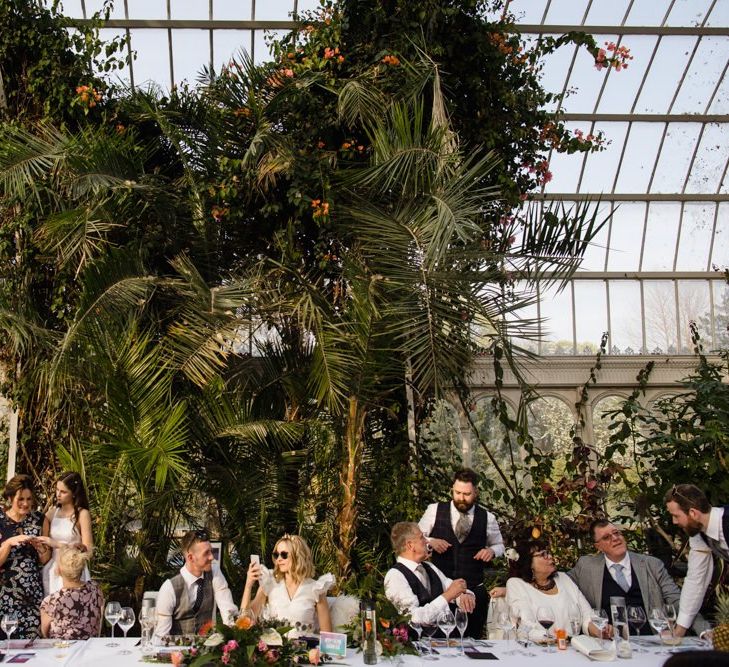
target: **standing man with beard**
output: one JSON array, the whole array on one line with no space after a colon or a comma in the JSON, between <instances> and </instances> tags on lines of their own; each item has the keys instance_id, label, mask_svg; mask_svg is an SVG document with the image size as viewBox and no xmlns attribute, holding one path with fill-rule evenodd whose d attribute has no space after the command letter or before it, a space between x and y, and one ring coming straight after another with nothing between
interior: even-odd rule
<instances>
[{"instance_id":1,"label":"standing man with beard","mask_svg":"<svg viewBox=\"0 0 729 667\"><path fill-rule=\"evenodd\" d=\"M683 636L699 610L713 573L713 555L722 560L729 562L729 546L726 541L729 536L729 507L712 507L704 493L693 484L679 484L673 486L664 497L667 509L671 515L673 524L683 529L690 536L689 545L688 568L681 595L675 635Z\"/></svg>"},{"instance_id":2,"label":"standing man with beard","mask_svg":"<svg viewBox=\"0 0 729 667\"><path fill-rule=\"evenodd\" d=\"M478 505L478 476L473 470L465 468L454 473L451 501L431 504L427 508L418 525L433 549L432 562L450 579L465 579L469 590L474 592L476 599L475 610L470 614L466 637L481 638L488 610L489 598L484 586L484 572L486 563L504 554L504 546L499 527L494 515Z\"/></svg>"}]
</instances>

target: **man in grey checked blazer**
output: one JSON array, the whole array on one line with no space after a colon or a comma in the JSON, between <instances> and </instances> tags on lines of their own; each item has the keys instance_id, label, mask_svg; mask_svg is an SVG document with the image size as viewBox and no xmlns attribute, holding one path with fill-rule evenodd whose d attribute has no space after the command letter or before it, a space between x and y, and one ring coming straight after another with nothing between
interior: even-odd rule
<instances>
[{"instance_id":1,"label":"man in grey checked blazer","mask_svg":"<svg viewBox=\"0 0 729 667\"><path fill-rule=\"evenodd\" d=\"M620 529L606 519L598 519L591 525L591 534L596 548L600 553L581 557L573 568L568 573L594 608L610 610L609 597L614 595L625 597L628 605L642 606L648 619L651 609L672 603L678 609L681 591L660 560L651 556L630 551ZM698 633L708 627L703 618L698 615L692 628ZM650 627L647 623L642 630L642 634L650 634Z\"/></svg>"}]
</instances>

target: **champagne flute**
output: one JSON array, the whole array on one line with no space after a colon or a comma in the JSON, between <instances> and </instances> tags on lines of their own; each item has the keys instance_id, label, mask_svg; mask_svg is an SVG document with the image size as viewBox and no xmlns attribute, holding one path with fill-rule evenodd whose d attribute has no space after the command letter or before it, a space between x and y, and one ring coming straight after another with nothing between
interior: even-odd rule
<instances>
[{"instance_id":1,"label":"champagne flute","mask_svg":"<svg viewBox=\"0 0 729 667\"><path fill-rule=\"evenodd\" d=\"M0 626L6 635L7 641L7 650L10 651L10 640L11 636L17 628L19 623L17 614L14 612L10 612L3 615L0 621Z\"/></svg>"},{"instance_id":2,"label":"champagne flute","mask_svg":"<svg viewBox=\"0 0 729 667\"><path fill-rule=\"evenodd\" d=\"M604 639L603 634L609 623L608 616L605 610L595 608L591 610L591 621L600 632L600 643L601 649L604 649Z\"/></svg>"},{"instance_id":3,"label":"champagne flute","mask_svg":"<svg viewBox=\"0 0 729 667\"><path fill-rule=\"evenodd\" d=\"M450 651L449 644L450 635L456 626L454 615L450 609L447 609L438 615L437 623L438 627L445 636L445 644L444 657L456 657L456 653Z\"/></svg>"},{"instance_id":4,"label":"champagne flute","mask_svg":"<svg viewBox=\"0 0 729 667\"><path fill-rule=\"evenodd\" d=\"M421 623L422 630L424 635L429 638L429 651L428 655L423 656L423 660L437 660L438 658L434 651L433 642L433 635L437 629L437 623L431 620L423 620Z\"/></svg>"},{"instance_id":5,"label":"champagne flute","mask_svg":"<svg viewBox=\"0 0 729 667\"><path fill-rule=\"evenodd\" d=\"M122 607L117 623L124 633L124 639L126 639L128 630L134 625L136 618L134 610L130 607ZM118 652L121 654L131 654L131 651L125 649Z\"/></svg>"},{"instance_id":6,"label":"champagne flute","mask_svg":"<svg viewBox=\"0 0 729 667\"><path fill-rule=\"evenodd\" d=\"M455 619L456 627L460 635L460 655L463 656L464 654L464 649L463 642L464 634L467 628L468 622L468 615L466 611L457 607L455 614Z\"/></svg>"},{"instance_id":7,"label":"champagne flute","mask_svg":"<svg viewBox=\"0 0 729 667\"><path fill-rule=\"evenodd\" d=\"M544 629L546 633L547 643L547 651L550 652L551 644L551 639L550 630L555 621L554 613L551 607L547 606L540 606L537 610L537 621Z\"/></svg>"},{"instance_id":8,"label":"champagne flute","mask_svg":"<svg viewBox=\"0 0 729 667\"><path fill-rule=\"evenodd\" d=\"M647 621L645 611L641 606L629 606L627 610L627 618L629 626L634 632L634 634L639 636L643 627ZM633 650L637 652L646 652L645 650L636 646Z\"/></svg>"},{"instance_id":9,"label":"champagne flute","mask_svg":"<svg viewBox=\"0 0 729 667\"><path fill-rule=\"evenodd\" d=\"M120 645L114 641L114 627L119 620L121 613L121 606L119 602L115 601L112 601L106 604L104 615L106 620L111 626L111 641L105 645L113 648Z\"/></svg>"}]
</instances>

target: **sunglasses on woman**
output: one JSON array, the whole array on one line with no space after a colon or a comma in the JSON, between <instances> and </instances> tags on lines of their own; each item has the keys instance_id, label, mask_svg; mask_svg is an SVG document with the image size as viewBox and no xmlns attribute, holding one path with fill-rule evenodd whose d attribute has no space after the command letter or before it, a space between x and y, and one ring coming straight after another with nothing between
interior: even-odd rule
<instances>
[{"instance_id":1,"label":"sunglasses on woman","mask_svg":"<svg viewBox=\"0 0 729 667\"><path fill-rule=\"evenodd\" d=\"M284 560L287 560L289 556L289 552L287 551L273 551L272 554L273 560L276 560L280 558Z\"/></svg>"}]
</instances>

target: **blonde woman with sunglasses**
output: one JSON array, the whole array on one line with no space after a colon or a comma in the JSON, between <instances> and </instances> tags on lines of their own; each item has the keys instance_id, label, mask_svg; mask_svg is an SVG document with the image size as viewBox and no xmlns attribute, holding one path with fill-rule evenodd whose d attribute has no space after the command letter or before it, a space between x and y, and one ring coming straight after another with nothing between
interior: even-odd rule
<instances>
[{"instance_id":1,"label":"blonde woman with sunglasses","mask_svg":"<svg viewBox=\"0 0 729 667\"><path fill-rule=\"evenodd\" d=\"M328 573L316 579L311 551L305 541L299 536L286 534L277 541L272 553L274 567L272 571L258 563L252 562L249 566L241 604L241 610L251 610L256 618L264 618L284 620L294 626L297 634L304 634L308 632L331 631L332 626L326 592L334 585L334 576ZM251 600L253 587L256 582L260 583L255 597Z\"/></svg>"}]
</instances>

